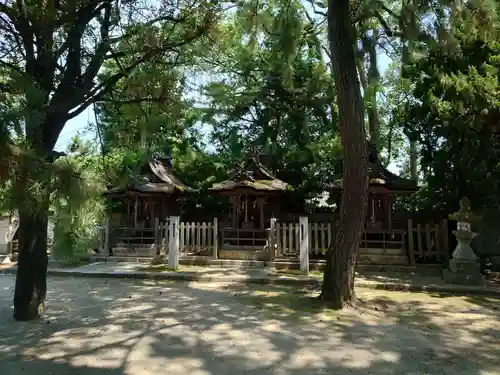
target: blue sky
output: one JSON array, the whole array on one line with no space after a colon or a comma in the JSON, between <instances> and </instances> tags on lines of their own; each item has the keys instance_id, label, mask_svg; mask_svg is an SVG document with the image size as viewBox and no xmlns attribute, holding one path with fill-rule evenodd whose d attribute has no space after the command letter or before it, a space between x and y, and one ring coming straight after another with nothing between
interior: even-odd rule
<instances>
[{"instance_id":1,"label":"blue sky","mask_svg":"<svg viewBox=\"0 0 500 375\"><path fill-rule=\"evenodd\" d=\"M89 123L93 121L94 116L91 107L89 107L79 115L73 119L67 122L60 135L57 143L55 147L56 151L64 151L71 142L72 138L80 133L87 139L94 139L97 135L93 132L86 132Z\"/></svg>"},{"instance_id":2,"label":"blue sky","mask_svg":"<svg viewBox=\"0 0 500 375\"><path fill-rule=\"evenodd\" d=\"M59 151L64 151L71 141L74 136L79 135L85 139L94 140L98 141L95 131L89 130L89 124L95 122L92 106L90 106L79 115L72 120L68 121L60 135L55 149ZM379 69L383 75L391 61L387 55L381 53L379 56Z\"/></svg>"}]
</instances>

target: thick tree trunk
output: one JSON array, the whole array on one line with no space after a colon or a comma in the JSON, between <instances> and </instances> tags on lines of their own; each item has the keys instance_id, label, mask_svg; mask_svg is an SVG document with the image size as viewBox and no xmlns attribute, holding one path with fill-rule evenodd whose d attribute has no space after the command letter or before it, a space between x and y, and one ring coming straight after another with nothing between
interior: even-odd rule
<instances>
[{"instance_id":1,"label":"thick tree trunk","mask_svg":"<svg viewBox=\"0 0 500 375\"><path fill-rule=\"evenodd\" d=\"M336 225L336 233L327 253L327 262L324 274L322 292L320 298L329 306L336 309L340 309L347 305L353 304L355 300L354 285L354 270L359 250L359 244L364 225L367 203L368 181L367 146L364 127L364 111L356 69L356 60L352 46L354 42L354 32L349 7L349 0L329 0L328 7L328 32L336 87L339 112L340 128L344 157L343 191L340 210L339 221Z\"/></svg>"},{"instance_id":2,"label":"thick tree trunk","mask_svg":"<svg viewBox=\"0 0 500 375\"><path fill-rule=\"evenodd\" d=\"M18 232L19 240L19 256L17 266L18 266L16 278L14 301L14 319L20 321L25 321L32 320L42 315L46 292L46 281L48 260L47 251L47 234L48 210L41 212L22 210L19 216L20 220Z\"/></svg>"},{"instance_id":3,"label":"thick tree trunk","mask_svg":"<svg viewBox=\"0 0 500 375\"><path fill-rule=\"evenodd\" d=\"M47 237L49 202L49 194L48 187L52 176L49 165L53 160L52 143L48 146L37 146L38 153L27 158L21 158L19 162L19 173L16 177L16 197L19 213L19 226L18 230L19 250L14 299L14 319L20 321L26 321L35 319L42 316L46 294L46 284L48 260L47 249ZM36 142L32 140L33 145L39 145L42 141ZM38 140L35 133L30 139ZM32 184L36 184L37 188L32 190Z\"/></svg>"}]
</instances>

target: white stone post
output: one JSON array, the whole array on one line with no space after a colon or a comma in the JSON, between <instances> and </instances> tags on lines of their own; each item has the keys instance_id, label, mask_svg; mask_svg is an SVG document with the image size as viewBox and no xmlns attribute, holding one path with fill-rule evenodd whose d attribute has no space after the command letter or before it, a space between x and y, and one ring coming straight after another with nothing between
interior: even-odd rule
<instances>
[{"instance_id":1,"label":"white stone post","mask_svg":"<svg viewBox=\"0 0 500 375\"><path fill-rule=\"evenodd\" d=\"M299 248L300 270L304 273L309 274L309 232L308 217L301 216L299 219Z\"/></svg>"},{"instance_id":2,"label":"white stone post","mask_svg":"<svg viewBox=\"0 0 500 375\"><path fill-rule=\"evenodd\" d=\"M218 218L214 216L213 223L213 259L218 259Z\"/></svg>"},{"instance_id":3,"label":"white stone post","mask_svg":"<svg viewBox=\"0 0 500 375\"><path fill-rule=\"evenodd\" d=\"M168 268L176 270L179 266L179 245L180 247L179 235L180 231L179 230L180 221L179 216L171 216L169 219L169 241L168 264Z\"/></svg>"}]
</instances>

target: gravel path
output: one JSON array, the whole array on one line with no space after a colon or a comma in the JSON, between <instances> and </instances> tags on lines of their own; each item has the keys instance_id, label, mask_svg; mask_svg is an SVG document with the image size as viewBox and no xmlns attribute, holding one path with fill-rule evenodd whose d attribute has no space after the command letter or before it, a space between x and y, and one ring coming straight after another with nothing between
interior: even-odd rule
<instances>
[{"instance_id":1,"label":"gravel path","mask_svg":"<svg viewBox=\"0 0 500 375\"><path fill-rule=\"evenodd\" d=\"M69 374L104 375L145 375L154 374L183 375L209 375L269 374L290 375L317 374L353 375L382 374L428 374L487 375L500 374L500 314L496 307L497 301L486 299L431 298L407 293L359 292L377 306L373 311L350 311L333 314L305 312L293 308L269 310L261 300L264 286L243 286L190 283L162 283L121 280L50 278L46 320L18 324L11 319L14 276L2 275L0 279L0 375L65 375Z\"/></svg>"}]
</instances>

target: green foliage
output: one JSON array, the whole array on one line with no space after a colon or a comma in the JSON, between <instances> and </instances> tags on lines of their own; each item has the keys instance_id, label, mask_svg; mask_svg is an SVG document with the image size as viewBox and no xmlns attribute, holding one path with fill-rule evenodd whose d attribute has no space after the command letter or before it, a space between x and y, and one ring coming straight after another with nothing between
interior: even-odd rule
<instances>
[{"instance_id":1,"label":"green foliage","mask_svg":"<svg viewBox=\"0 0 500 375\"><path fill-rule=\"evenodd\" d=\"M58 159L56 165L67 170L68 174L62 178L58 177L54 183L64 185L65 189L56 189L53 197L54 207L54 241L52 252L55 259L67 261L74 261L89 256L89 251L98 247L101 233L97 227L103 223L105 205L102 197L103 187L103 170L98 156L82 154L77 154Z\"/></svg>"},{"instance_id":2,"label":"green foliage","mask_svg":"<svg viewBox=\"0 0 500 375\"><path fill-rule=\"evenodd\" d=\"M422 163L427 172L429 188L433 195L428 202L435 207L446 206L454 207L461 197L468 196L479 209L500 205L499 196L500 166L498 162L500 154L500 103L498 99L500 66L500 45L498 41L479 34L473 35L456 32L456 48L452 51L438 47L430 49L428 56L407 67L406 75L414 80L413 99L408 106L405 118L405 130L416 135L423 146Z\"/></svg>"},{"instance_id":3,"label":"green foliage","mask_svg":"<svg viewBox=\"0 0 500 375\"><path fill-rule=\"evenodd\" d=\"M223 211L228 209L228 200L213 197L207 190L214 182L226 179L234 167L252 150L259 149L263 162L282 179L295 187L290 199L299 207L306 197L323 191L340 174L341 154L332 77L328 61L321 10L311 18L311 9L301 1L272 0L267 2L250 0L239 3L217 23L211 23L211 35L183 44L188 28L170 32L169 21L157 26L130 24L126 28L132 37L115 45L117 52L135 51L132 55L120 54L120 59L106 59L99 74L99 83L105 83L134 61L143 45L150 47L168 40L182 44L140 64L115 85L95 107L97 125L105 156L97 156L93 148L78 141L73 144L69 156L57 162L54 169L34 168L47 174L31 176L30 196L43 196L40 181L50 181L49 192L56 209L59 250L70 255L85 253L91 245L94 225L101 222L104 205L99 194L107 187L124 185L135 179L143 163L155 153L172 155L176 174L188 185L199 189L199 193L187 197L184 206L187 213ZM430 208L444 213L453 210L460 197L467 194L479 208L497 206L500 176L498 74L500 55L495 2L485 1L463 8L448 2L439 5L425 1L414 9L400 2L359 2L357 28L359 61L358 72L363 87L368 127L376 132L384 163L400 163L400 174L409 178L409 140L416 140L421 177L426 187L416 196L399 200L397 209L414 212ZM25 106L24 95L33 103L41 102L39 88L18 79L10 72L0 83L13 81L23 95L3 92L0 115L4 120L1 136L16 142L26 149L19 119ZM16 197L8 182L0 192L5 210L13 209ZM377 62L382 49L394 59L381 78ZM185 22L195 22L189 15Z\"/></svg>"},{"instance_id":4,"label":"green foliage","mask_svg":"<svg viewBox=\"0 0 500 375\"><path fill-rule=\"evenodd\" d=\"M291 184L300 197L323 190L334 173L339 151L336 124L336 113L333 106L333 85L329 70L324 62L318 36L313 24L307 18L300 2L273 1L257 7L254 2L242 7L223 27L227 30L225 38L221 40L221 55L215 63L215 69L221 72L221 79L216 79L205 87L210 104L205 108L203 120L212 126L211 137L217 152L233 164L243 158L251 149L258 148L265 157L264 163L281 178Z\"/></svg>"}]
</instances>

